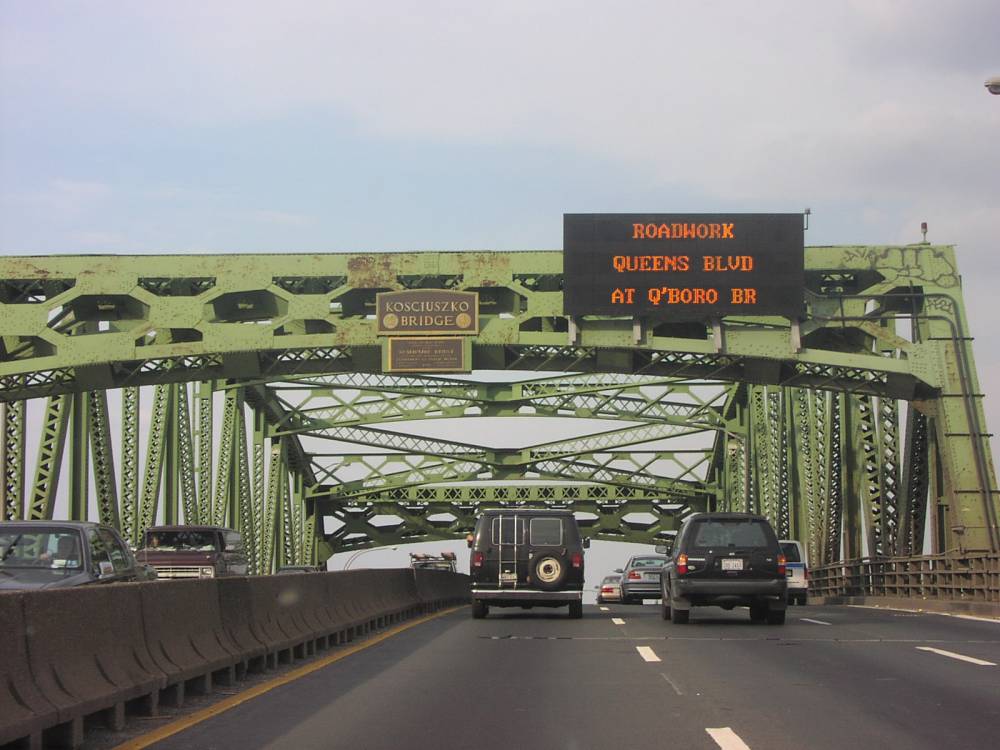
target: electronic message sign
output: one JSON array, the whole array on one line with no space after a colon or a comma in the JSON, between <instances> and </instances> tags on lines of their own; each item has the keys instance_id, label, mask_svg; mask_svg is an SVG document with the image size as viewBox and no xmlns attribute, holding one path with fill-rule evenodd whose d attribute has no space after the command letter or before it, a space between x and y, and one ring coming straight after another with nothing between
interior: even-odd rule
<instances>
[{"instance_id":1,"label":"electronic message sign","mask_svg":"<svg viewBox=\"0 0 1000 750\"><path fill-rule=\"evenodd\" d=\"M564 315L636 315L667 320L708 320L733 315L801 317L804 300L804 232L802 214L564 214Z\"/></svg>"}]
</instances>

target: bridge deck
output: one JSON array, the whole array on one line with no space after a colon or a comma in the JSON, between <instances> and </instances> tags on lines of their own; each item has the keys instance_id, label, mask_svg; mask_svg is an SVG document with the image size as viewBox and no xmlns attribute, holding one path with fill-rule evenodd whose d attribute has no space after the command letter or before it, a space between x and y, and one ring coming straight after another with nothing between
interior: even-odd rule
<instances>
[{"instance_id":1,"label":"bridge deck","mask_svg":"<svg viewBox=\"0 0 1000 750\"><path fill-rule=\"evenodd\" d=\"M1000 623L850 607L792 607L785 627L750 625L745 610L697 609L689 626L675 626L660 620L658 606L611 606L605 611L586 606L583 621L569 621L563 613L509 611L474 622L464 610L419 625L156 743L152 748L344 748L469 747L589 748L738 747L737 737L749 748L991 747L1000 718L1000 668L957 657L1000 665Z\"/></svg>"}]
</instances>

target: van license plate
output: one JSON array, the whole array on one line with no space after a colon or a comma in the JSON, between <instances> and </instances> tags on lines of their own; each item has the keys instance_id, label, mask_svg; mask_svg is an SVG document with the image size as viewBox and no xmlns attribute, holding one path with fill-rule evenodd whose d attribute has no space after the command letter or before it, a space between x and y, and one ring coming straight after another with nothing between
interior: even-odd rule
<instances>
[{"instance_id":1,"label":"van license plate","mask_svg":"<svg viewBox=\"0 0 1000 750\"><path fill-rule=\"evenodd\" d=\"M723 558L721 566L722 570L726 570L743 571L743 560L735 558Z\"/></svg>"},{"instance_id":2,"label":"van license plate","mask_svg":"<svg viewBox=\"0 0 1000 750\"><path fill-rule=\"evenodd\" d=\"M512 573L502 572L499 577L501 582L517 582L517 573Z\"/></svg>"}]
</instances>

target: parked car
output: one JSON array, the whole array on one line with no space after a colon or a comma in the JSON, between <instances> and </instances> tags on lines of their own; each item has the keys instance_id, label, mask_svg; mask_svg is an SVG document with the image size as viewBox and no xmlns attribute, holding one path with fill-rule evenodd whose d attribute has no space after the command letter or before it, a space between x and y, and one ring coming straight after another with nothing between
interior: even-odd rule
<instances>
[{"instance_id":1,"label":"parked car","mask_svg":"<svg viewBox=\"0 0 1000 750\"><path fill-rule=\"evenodd\" d=\"M324 566L304 565L287 565L281 566L275 571L277 575L304 573L319 572L324 572L328 569Z\"/></svg>"},{"instance_id":2,"label":"parked car","mask_svg":"<svg viewBox=\"0 0 1000 750\"><path fill-rule=\"evenodd\" d=\"M658 554L642 554L631 557L621 571L621 602L625 604L641 604L644 599L656 599L661 596L660 577L662 567L667 560L666 556Z\"/></svg>"},{"instance_id":3,"label":"parked car","mask_svg":"<svg viewBox=\"0 0 1000 750\"><path fill-rule=\"evenodd\" d=\"M568 510L488 509L479 514L469 546L472 550L470 562L472 614L477 619L487 616L490 607L553 607L568 606L570 618L581 618L584 575L584 548L589 547L589 540L582 539L575 516Z\"/></svg>"},{"instance_id":4,"label":"parked car","mask_svg":"<svg viewBox=\"0 0 1000 750\"><path fill-rule=\"evenodd\" d=\"M144 534L142 546L136 552L136 559L153 567L160 579L181 579L221 577L247 574L248 564L239 532L224 527L203 525L172 525L149 527Z\"/></svg>"},{"instance_id":5,"label":"parked car","mask_svg":"<svg viewBox=\"0 0 1000 750\"><path fill-rule=\"evenodd\" d=\"M411 569L426 569L443 570L451 572L457 572L457 555L453 552L443 552L439 555L435 555L427 553L410 553L410 565Z\"/></svg>"},{"instance_id":6,"label":"parked car","mask_svg":"<svg viewBox=\"0 0 1000 750\"><path fill-rule=\"evenodd\" d=\"M788 604L807 605L809 575L807 556L803 543L793 540L781 540L779 543L786 560L787 594Z\"/></svg>"},{"instance_id":7,"label":"parked car","mask_svg":"<svg viewBox=\"0 0 1000 750\"><path fill-rule=\"evenodd\" d=\"M621 575L616 574L604 577L599 588L599 592L597 596L597 603L601 603L621 602Z\"/></svg>"},{"instance_id":8,"label":"parked car","mask_svg":"<svg viewBox=\"0 0 1000 750\"><path fill-rule=\"evenodd\" d=\"M665 565L661 576L663 617L679 624L688 622L691 607L718 606L729 609L739 606L749 606L751 621L781 624L785 621L787 587L786 562L773 529L765 517L746 513L706 513L691 515L682 523L670 556Z\"/></svg>"},{"instance_id":9,"label":"parked car","mask_svg":"<svg viewBox=\"0 0 1000 750\"><path fill-rule=\"evenodd\" d=\"M137 562L128 546L114 528L93 522L61 521L0 521L0 590L60 588L92 584L150 580L156 575Z\"/></svg>"}]
</instances>

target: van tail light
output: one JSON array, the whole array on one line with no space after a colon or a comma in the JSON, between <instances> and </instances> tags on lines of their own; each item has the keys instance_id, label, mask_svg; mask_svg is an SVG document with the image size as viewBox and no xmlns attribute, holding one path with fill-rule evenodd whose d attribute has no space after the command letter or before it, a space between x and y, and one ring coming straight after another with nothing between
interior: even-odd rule
<instances>
[{"instance_id":1,"label":"van tail light","mask_svg":"<svg viewBox=\"0 0 1000 750\"><path fill-rule=\"evenodd\" d=\"M779 555L777 559L778 575L782 576L786 575L786 557L783 555Z\"/></svg>"},{"instance_id":2,"label":"van tail light","mask_svg":"<svg viewBox=\"0 0 1000 750\"><path fill-rule=\"evenodd\" d=\"M633 580L641 580L641 575L637 570L633 570L628 573L628 579Z\"/></svg>"},{"instance_id":3,"label":"van tail light","mask_svg":"<svg viewBox=\"0 0 1000 750\"><path fill-rule=\"evenodd\" d=\"M583 563L583 557L582 553L577 552L572 555L571 560L571 564L573 568L578 568L582 567Z\"/></svg>"},{"instance_id":4,"label":"van tail light","mask_svg":"<svg viewBox=\"0 0 1000 750\"><path fill-rule=\"evenodd\" d=\"M477 551L473 553L472 560L472 567L482 567L484 562L484 553L481 551Z\"/></svg>"},{"instance_id":5,"label":"van tail light","mask_svg":"<svg viewBox=\"0 0 1000 750\"><path fill-rule=\"evenodd\" d=\"M676 565L676 570L679 575L687 574L688 570L688 556L682 553L678 557Z\"/></svg>"}]
</instances>

